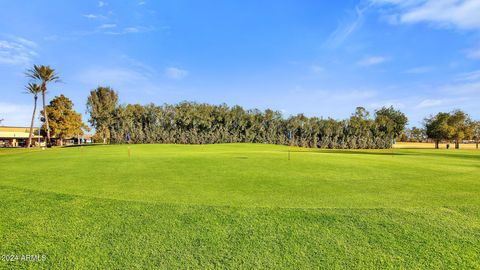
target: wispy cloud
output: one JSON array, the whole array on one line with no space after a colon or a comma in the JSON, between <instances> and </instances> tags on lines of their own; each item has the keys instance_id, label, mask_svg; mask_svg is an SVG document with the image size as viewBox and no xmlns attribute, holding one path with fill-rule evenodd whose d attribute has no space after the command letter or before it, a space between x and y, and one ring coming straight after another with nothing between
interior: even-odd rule
<instances>
[{"instance_id":1,"label":"wispy cloud","mask_svg":"<svg viewBox=\"0 0 480 270\"><path fill-rule=\"evenodd\" d=\"M112 23L104 23L106 24L101 24L92 30L77 31L72 33L69 35L64 35L60 36L56 35L45 37L45 40L56 40L60 39L65 40L73 40L78 39L82 37L93 35L97 35L102 34L116 36L131 34L137 34L150 32L157 30L152 26L135 26L121 27L116 24Z\"/></svg>"},{"instance_id":2,"label":"wispy cloud","mask_svg":"<svg viewBox=\"0 0 480 270\"><path fill-rule=\"evenodd\" d=\"M32 106L12 103L0 102L0 119L4 119L1 125L14 126L27 126L30 121L32 109Z\"/></svg>"},{"instance_id":3,"label":"wispy cloud","mask_svg":"<svg viewBox=\"0 0 480 270\"><path fill-rule=\"evenodd\" d=\"M378 100L379 96L379 92L373 89L363 89L359 86L357 89L339 88L313 88L306 86L298 85L285 91L281 98L275 98L271 93L259 91L247 97L257 103L259 107L264 106L275 108L284 108L289 114L302 113L312 116L316 116L340 118L347 117L354 111L355 107L360 106L364 106Z\"/></svg>"},{"instance_id":4,"label":"wispy cloud","mask_svg":"<svg viewBox=\"0 0 480 270\"><path fill-rule=\"evenodd\" d=\"M320 74L326 70L321 66L317 65L313 64L315 65L312 65L309 67L310 71L314 74Z\"/></svg>"},{"instance_id":5,"label":"wispy cloud","mask_svg":"<svg viewBox=\"0 0 480 270\"><path fill-rule=\"evenodd\" d=\"M386 101L374 102L371 103L366 107L374 109L379 109L383 107L393 107L397 109L402 109L406 107L405 103L403 101L395 100L384 100Z\"/></svg>"},{"instance_id":6,"label":"wispy cloud","mask_svg":"<svg viewBox=\"0 0 480 270\"><path fill-rule=\"evenodd\" d=\"M361 91L357 90L353 90L353 91L342 92L336 93L331 93L330 97L335 100L343 100L350 101L363 100L375 97L377 94L377 92L372 90L365 90Z\"/></svg>"},{"instance_id":7,"label":"wispy cloud","mask_svg":"<svg viewBox=\"0 0 480 270\"><path fill-rule=\"evenodd\" d=\"M93 89L100 85L103 86L109 86L119 92L121 97L123 97L122 102L136 103L165 102L167 101L172 102L189 99L187 95L189 89L185 88L179 89L165 83L157 73L152 74L146 71L141 67L129 65L118 65L118 63L114 66L88 66L81 70L71 77L70 83L78 85L83 89ZM163 96L161 100L157 100L159 96Z\"/></svg>"},{"instance_id":8,"label":"wispy cloud","mask_svg":"<svg viewBox=\"0 0 480 270\"><path fill-rule=\"evenodd\" d=\"M156 80L149 75L142 72L134 68L122 67L89 67L79 72L73 79L79 83L91 88L97 87L99 85L114 87L113 88L124 93L134 93L138 95L145 94L153 94L161 90Z\"/></svg>"},{"instance_id":9,"label":"wispy cloud","mask_svg":"<svg viewBox=\"0 0 480 270\"><path fill-rule=\"evenodd\" d=\"M99 1L98 3L98 7L102 8L103 7L107 5L107 3L103 1Z\"/></svg>"},{"instance_id":10,"label":"wispy cloud","mask_svg":"<svg viewBox=\"0 0 480 270\"><path fill-rule=\"evenodd\" d=\"M181 79L187 76L189 73L187 70L178 68L176 67L167 67L164 72L167 77L173 79Z\"/></svg>"},{"instance_id":11,"label":"wispy cloud","mask_svg":"<svg viewBox=\"0 0 480 270\"><path fill-rule=\"evenodd\" d=\"M294 90L289 93L289 96L284 100L288 102L292 100L297 99L305 101L308 100L311 102L328 102L329 104L333 104L332 101L339 102L358 102L358 104L362 103L369 99L377 96L379 92L369 89L360 90L342 89L307 89L301 86L296 86Z\"/></svg>"},{"instance_id":12,"label":"wispy cloud","mask_svg":"<svg viewBox=\"0 0 480 270\"><path fill-rule=\"evenodd\" d=\"M118 26L115 24L103 24L98 27L100 29L106 29L115 28Z\"/></svg>"},{"instance_id":13,"label":"wispy cloud","mask_svg":"<svg viewBox=\"0 0 480 270\"><path fill-rule=\"evenodd\" d=\"M467 96L472 99L476 99L476 97L480 92L480 80L473 80L465 82L449 84L442 87L440 89L441 92L447 95L452 95L450 94L454 93L457 95L463 95Z\"/></svg>"},{"instance_id":14,"label":"wispy cloud","mask_svg":"<svg viewBox=\"0 0 480 270\"><path fill-rule=\"evenodd\" d=\"M149 75L154 76L158 75L157 71L154 68L143 62L133 58L125 54L119 56L121 60L125 61L126 64L133 67L143 73Z\"/></svg>"},{"instance_id":15,"label":"wispy cloud","mask_svg":"<svg viewBox=\"0 0 480 270\"><path fill-rule=\"evenodd\" d=\"M128 34L143 33L150 32L155 30L155 28L151 26L133 26L129 27L125 27L117 30L113 30L99 31L102 33L112 35L121 35ZM108 29L106 28L98 28L101 29ZM112 28L114 27L110 27L108 28Z\"/></svg>"},{"instance_id":16,"label":"wispy cloud","mask_svg":"<svg viewBox=\"0 0 480 270\"><path fill-rule=\"evenodd\" d=\"M84 72L82 75L83 81L87 83L102 84L100 83L113 84L121 84L133 81L138 81L144 77L139 73L128 69L116 68L109 69L107 68L103 69L99 68L100 69L93 69L88 72Z\"/></svg>"},{"instance_id":17,"label":"wispy cloud","mask_svg":"<svg viewBox=\"0 0 480 270\"><path fill-rule=\"evenodd\" d=\"M11 36L7 36L14 41L23 45L31 48L35 48L38 47L38 44L35 42L21 37L9 35Z\"/></svg>"},{"instance_id":18,"label":"wispy cloud","mask_svg":"<svg viewBox=\"0 0 480 270\"><path fill-rule=\"evenodd\" d=\"M19 37L10 36L7 40L0 40L0 64L13 65L27 65L31 63L33 59L37 54L35 50L37 46L35 42Z\"/></svg>"},{"instance_id":19,"label":"wispy cloud","mask_svg":"<svg viewBox=\"0 0 480 270\"><path fill-rule=\"evenodd\" d=\"M416 108L419 109L423 109L427 108L436 107L440 106L444 104L446 100L444 99L424 99L426 100L422 100L419 104L417 104Z\"/></svg>"},{"instance_id":20,"label":"wispy cloud","mask_svg":"<svg viewBox=\"0 0 480 270\"><path fill-rule=\"evenodd\" d=\"M369 56L357 62L358 65L363 66L371 66L380 64L385 62L386 60L387 62L387 58L382 56Z\"/></svg>"},{"instance_id":21,"label":"wispy cloud","mask_svg":"<svg viewBox=\"0 0 480 270\"><path fill-rule=\"evenodd\" d=\"M422 74L427 73L431 71L432 71L432 67L426 66L418 66L420 67L415 67L405 70L404 73L409 74Z\"/></svg>"},{"instance_id":22,"label":"wispy cloud","mask_svg":"<svg viewBox=\"0 0 480 270\"><path fill-rule=\"evenodd\" d=\"M341 21L338 26L330 35L324 44L324 45L328 47L333 48L340 46L346 40L359 28L360 28L364 21L364 14L368 7L363 7L357 6L354 13L350 16L349 20Z\"/></svg>"},{"instance_id":23,"label":"wispy cloud","mask_svg":"<svg viewBox=\"0 0 480 270\"><path fill-rule=\"evenodd\" d=\"M473 48L466 51L466 53L467 57L472 59L476 59L480 60L480 47L476 48Z\"/></svg>"},{"instance_id":24,"label":"wispy cloud","mask_svg":"<svg viewBox=\"0 0 480 270\"><path fill-rule=\"evenodd\" d=\"M426 97L420 99L414 107L417 109L424 109L433 108L445 110L451 110L461 104L462 108L477 108L476 104L474 101L480 92L480 70L477 70L458 74L451 83L435 86L430 86L429 95L434 96L434 98Z\"/></svg>"},{"instance_id":25,"label":"wispy cloud","mask_svg":"<svg viewBox=\"0 0 480 270\"><path fill-rule=\"evenodd\" d=\"M391 15L398 17L397 23L429 23L437 27L446 27L469 30L474 29L480 29L480 6L480 1L476 0L398 0L371 0L372 3L376 5L386 5L394 8Z\"/></svg>"},{"instance_id":26,"label":"wispy cloud","mask_svg":"<svg viewBox=\"0 0 480 270\"><path fill-rule=\"evenodd\" d=\"M85 18L94 20L95 19L104 19L107 17L103 15L93 14L84 14L83 17L85 17Z\"/></svg>"},{"instance_id":27,"label":"wispy cloud","mask_svg":"<svg viewBox=\"0 0 480 270\"><path fill-rule=\"evenodd\" d=\"M475 81L479 80L480 82L480 70L476 70L474 71L458 74L456 78L457 81Z\"/></svg>"}]
</instances>

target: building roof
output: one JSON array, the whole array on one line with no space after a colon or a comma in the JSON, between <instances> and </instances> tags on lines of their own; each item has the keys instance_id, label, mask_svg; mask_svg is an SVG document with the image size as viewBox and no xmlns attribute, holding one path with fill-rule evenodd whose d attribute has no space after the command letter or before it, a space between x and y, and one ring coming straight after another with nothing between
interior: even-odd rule
<instances>
[{"instance_id":1,"label":"building roof","mask_svg":"<svg viewBox=\"0 0 480 270\"><path fill-rule=\"evenodd\" d=\"M14 139L12 138L21 139L25 139L29 137L29 127L22 127L4 126L0 126L0 139L4 138L5 139ZM34 127L33 130L33 135L34 139L39 137L38 132L38 127ZM81 138L86 139L90 139L94 135L90 134L83 134L85 135L80 135ZM77 138L77 136L73 136L72 138ZM42 137L44 136L39 136Z\"/></svg>"},{"instance_id":2,"label":"building roof","mask_svg":"<svg viewBox=\"0 0 480 270\"><path fill-rule=\"evenodd\" d=\"M7 139L14 138L28 138L29 136L29 127L20 127L4 126L0 126L0 138L9 138ZM38 138L38 128L33 127L33 136L34 138Z\"/></svg>"}]
</instances>

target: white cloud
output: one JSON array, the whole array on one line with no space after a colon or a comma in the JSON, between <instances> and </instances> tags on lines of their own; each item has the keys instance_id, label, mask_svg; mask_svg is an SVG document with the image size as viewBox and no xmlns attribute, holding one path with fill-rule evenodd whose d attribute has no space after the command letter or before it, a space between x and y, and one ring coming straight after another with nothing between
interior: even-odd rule
<instances>
[{"instance_id":1,"label":"white cloud","mask_svg":"<svg viewBox=\"0 0 480 270\"><path fill-rule=\"evenodd\" d=\"M11 36L9 37L16 42L17 42L27 47L34 48L38 47L38 45L34 42L30 40L21 37Z\"/></svg>"},{"instance_id":2,"label":"white cloud","mask_svg":"<svg viewBox=\"0 0 480 270\"><path fill-rule=\"evenodd\" d=\"M321 73L325 70L322 66L316 65L311 65L310 67L310 71L315 74L319 74Z\"/></svg>"},{"instance_id":3,"label":"white cloud","mask_svg":"<svg viewBox=\"0 0 480 270\"><path fill-rule=\"evenodd\" d=\"M367 107L375 110L384 107L393 107L397 109L402 109L406 108L405 101L406 100L377 100L374 102L370 103Z\"/></svg>"},{"instance_id":4,"label":"white cloud","mask_svg":"<svg viewBox=\"0 0 480 270\"><path fill-rule=\"evenodd\" d=\"M121 29L114 31L111 30L103 32L103 33L111 35L119 35L130 34L143 33L150 32L155 30L155 28L151 26L137 26L135 27L125 27Z\"/></svg>"},{"instance_id":5,"label":"white cloud","mask_svg":"<svg viewBox=\"0 0 480 270\"><path fill-rule=\"evenodd\" d=\"M128 28L124 28L124 32L127 33L136 33L140 32L140 29L136 27L126 27Z\"/></svg>"},{"instance_id":6,"label":"white cloud","mask_svg":"<svg viewBox=\"0 0 480 270\"><path fill-rule=\"evenodd\" d=\"M467 51L467 57L471 58L472 59L479 59L480 61L480 47L478 48L474 48Z\"/></svg>"},{"instance_id":7,"label":"white cloud","mask_svg":"<svg viewBox=\"0 0 480 270\"><path fill-rule=\"evenodd\" d=\"M418 67L411 68L409 69L404 71L404 73L409 74L422 74L430 72L432 69L432 67L424 66L420 66Z\"/></svg>"},{"instance_id":8,"label":"white cloud","mask_svg":"<svg viewBox=\"0 0 480 270\"><path fill-rule=\"evenodd\" d=\"M146 77L140 73L136 71L130 69L124 68L90 68L80 73L77 78L80 82L91 85L105 85L120 86L125 85L132 84L139 81L145 81Z\"/></svg>"},{"instance_id":9,"label":"white cloud","mask_svg":"<svg viewBox=\"0 0 480 270\"><path fill-rule=\"evenodd\" d=\"M391 15L398 17L398 23L429 23L438 27L448 27L468 30L475 29L480 29L480 1L476 0L408 0L404 1L396 0L371 0L371 3L378 5L386 5L394 7L395 9Z\"/></svg>"},{"instance_id":10,"label":"white cloud","mask_svg":"<svg viewBox=\"0 0 480 270\"><path fill-rule=\"evenodd\" d=\"M330 98L334 99L332 100L352 101L360 100L364 100L375 97L377 94L377 91L367 90L360 91L356 90L352 90L354 91L349 91L329 94Z\"/></svg>"},{"instance_id":11,"label":"white cloud","mask_svg":"<svg viewBox=\"0 0 480 270\"><path fill-rule=\"evenodd\" d=\"M448 95L456 94L454 95L476 95L480 94L480 80L474 78L478 74L473 74L472 73L471 78L466 78L472 80L464 83L460 83L447 85L440 87L440 91ZM477 98L475 96L471 96L472 100ZM471 79L476 79L474 80Z\"/></svg>"},{"instance_id":12,"label":"white cloud","mask_svg":"<svg viewBox=\"0 0 480 270\"><path fill-rule=\"evenodd\" d=\"M160 92L165 93L167 92L153 75L134 68L102 67L88 67L76 74L72 79L72 84L75 83L83 86L81 87L88 89L92 89L98 86L109 86L120 92L121 97L123 92L125 97L130 97L134 96L138 98L138 100L147 95L156 95Z\"/></svg>"},{"instance_id":13,"label":"white cloud","mask_svg":"<svg viewBox=\"0 0 480 270\"><path fill-rule=\"evenodd\" d=\"M9 126L29 126L31 119L31 114L33 109L33 105L32 106L21 104L10 103L0 102L0 119L4 120L0 125ZM36 123L38 124L38 119L36 119ZM33 100L32 103L33 104Z\"/></svg>"},{"instance_id":14,"label":"white cloud","mask_svg":"<svg viewBox=\"0 0 480 270\"><path fill-rule=\"evenodd\" d=\"M119 55L120 59L124 60L128 65L134 67L138 70L144 74L153 75L157 74L156 70L152 67L148 65L143 62L133 58L125 54L121 54L123 55Z\"/></svg>"},{"instance_id":15,"label":"white cloud","mask_svg":"<svg viewBox=\"0 0 480 270\"><path fill-rule=\"evenodd\" d=\"M416 107L418 109L423 109L427 108L436 107L443 105L445 103L445 99L424 99L426 100L422 100Z\"/></svg>"},{"instance_id":16,"label":"white cloud","mask_svg":"<svg viewBox=\"0 0 480 270\"><path fill-rule=\"evenodd\" d=\"M370 56L363 59L356 63L361 66L368 66L377 65L385 62L386 60L387 62L387 58L382 56Z\"/></svg>"},{"instance_id":17,"label":"white cloud","mask_svg":"<svg viewBox=\"0 0 480 270\"><path fill-rule=\"evenodd\" d=\"M38 45L34 42L23 38L17 37L10 37L9 40L0 40L0 64L11 65L29 65L34 57L37 56L35 49Z\"/></svg>"},{"instance_id":18,"label":"white cloud","mask_svg":"<svg viewBox=\"0 0 480 270\"><path fill-rule=\"evenodd\" d=\"M78 39L82 37L99 34L114 35L138 34L154 31L156 29L152 26L144 26L126 27L120 28L117 24L109 23L105 23L107 24L102 24L98 26L92 30L84 31L78 31L66 36L65 35L60 37L55 35L44 38L47 40L58 40L56 39L71 40Z\"/></svg>"},{"instance_id":19,"label":"white cloud","mask_svg":"<svg viewBox=\"0 0 480 270\"><path fill-rule=\"evenodd\" d=\"M294 90L289 93L291 94L284 99L287 103L294 99L307 100L311 102L327 102L330 104L348 102L363 102L377 96L379 92L372 90L367 89L361 90L337 89L322 90L316 89L306 89L301 86L296 86Z\"/></svg>"},{"instance_id":20,"label":"white cloud","mask_svg":"<svg viewBox=\"0 0 480 270\"><path fill-rule=\"evenodd\" d=\"M468 72L457 75L457 76L456 80L459 81L480 81L480 70L476 70L474 71Z\"/></svg>"},{"instance_id":21,"label":"white cloud","mask_svg":"<svg viewBox=\"0 0 480 270\"><path fill-rule=\"evenodd\" d=\"M103 24L98 27L101 29L106 29L118 27L117 26L116 24Z\"/></svg>"},{"instance_id":22,"label":"white cloud","mask_svg":"<svg viewBox=\"0 0 480 270\"><path fill-rule=\"evenodd\" d=\"M98 3L98 7L102 8L103 7L107 5L107 3L103 1L99 1Z\"/></svg>"},{"instance_id":23,"label":"white cloud","mask_svg":"<svg viewBox=\"0 0 480 270\"><path fill-rule=\"evenodd\" d=\"M85 14L82 16L88 19L95 19L100 18L101 15L89 14Z\"/></svg>"},{"instance_id":24,"label":"white cloud","mask_svg":"<svg viewBox=\"0 0 480 270\"><path fill-rule=\"evenodd\" d=\"M350 20L346 22L340 22L338 26L330 35L326 41L324 45L334 48L339 46L355 32L359 28L360 28L364 21L364 13L367 8L361 8L357 6L354 14Z\"/></svg>"},{"instance_id":25,"label":"white cloud","mask_svg":"<svg viewBox=\"0 0 480 270\"><path fill-rule=\"evenodd\" d=\"M181 79L187 76L190 73L186 70L174 67L167 67L164 72L166 76L172 79Z\"/></svg>"}]
</instances>

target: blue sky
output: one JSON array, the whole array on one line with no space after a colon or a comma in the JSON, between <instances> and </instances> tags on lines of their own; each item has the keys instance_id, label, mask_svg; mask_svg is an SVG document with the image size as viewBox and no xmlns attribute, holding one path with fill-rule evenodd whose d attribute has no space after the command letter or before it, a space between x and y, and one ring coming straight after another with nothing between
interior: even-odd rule
<instances>
[{"instance_id":1,"label":"blue sky","mask_svg":"<svg viewBox=\"0 0 480 270\"><path fill-rule=\"evenodd\" d=\"M185 100L218 104L241 105L247 108L272 108L288 115L302 112L309 116L344 118L349 116L358 105L372 110L389 104L407 113L411 125L419 125L424 117L433 113L460 108L480 120L478 101L480 87L480 0L351 0L341 1L299 0L187 1L183 0L161 1L138 0L120 1L0 1L0 116L6 125L27 125L32 109L32 97L21 92L28 80L24 75L25 70L35 64L49 64L57 70L64 82L49 86L49 98L62 93L73 100L77 111L84 113L86 98L90 90L99 85L110 86L119 92L122 103L175 103Z\"/></svg>"}]
</instances>

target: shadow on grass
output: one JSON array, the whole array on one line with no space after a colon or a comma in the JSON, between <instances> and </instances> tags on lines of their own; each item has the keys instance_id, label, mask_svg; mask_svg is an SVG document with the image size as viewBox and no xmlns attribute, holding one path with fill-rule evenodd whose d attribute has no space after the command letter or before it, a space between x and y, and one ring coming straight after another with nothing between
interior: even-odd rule
<instances>
[{"instance_id":1,"label":"shadow on grass","mask_svg":"<svg viewBox=\"0 0 480 270\"><path fill-rule=\"evenodd\" d=\"M368 155L379 155L383 156L402 155L411 155L408 153L404 153L394 152L390 149L378 150L374 150L372 149L371 151L367 150L362 150L340 149L319 149L317 150L307 151L293 150L290 152L306 153L327 154L347 154Z\"/></svg>"},{"instance_id":2,"label":"shadow on grass","mask_svg":"<svg viewBox=\"0 0 480 270\"><path fill-rule=\"evenodd\" d=\"M403 152L398 152L398 149L375 149L369 150L361 149L357 150L347 149L318 149L314 150L308 151L295 150L291 150L291 152L305 153L328 154L348 154L367 155L390 156L414 156L437 157L442 157L462 159L476 160L480 160L480 151L476 152L473 151L468 153L459 153L452 150L451 152L437 151L439 152L433 151L422 151L422 149L404 149L409 151Z\"/></svg>"},{"instance_id":3,"label":"shadow on grass","mask_svg":"<svg viewBox=\"0 0 480 270\"><path fill-rule=\"evenodd\" d=\"M439 157L437 156L446 157L456 158L467 159L480 160L480 151L476 152L471 152L475 154L456 153L453 149L453 151L448 153L442 152L428 152L415 154L418 155L426 156Z\"/></svg>"},{"instance_id":4,"label":"shadow on grass","mask_svg":"<svg viewBox=\"0 0 480 270\"><path fill-rule=\"evenodd\" d=\"M93 143L95 144L85 144L77 145L79 144L71 145L62 146L62 148L70 148L85 147L100 146L107 145L109 144L97 144Z\"/></svg>"}]
</instances>

